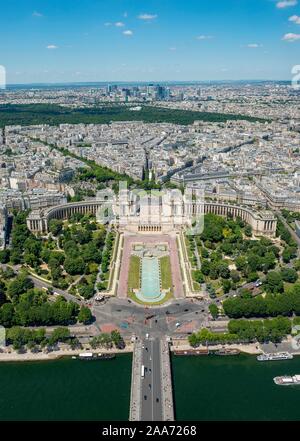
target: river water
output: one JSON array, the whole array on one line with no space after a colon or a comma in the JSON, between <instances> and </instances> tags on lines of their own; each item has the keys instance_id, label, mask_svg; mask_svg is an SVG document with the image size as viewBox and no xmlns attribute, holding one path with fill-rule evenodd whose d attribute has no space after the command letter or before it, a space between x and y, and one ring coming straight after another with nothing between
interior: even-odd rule
<instances>
[{"instance_id":1,"label":"river water","mask_svg":"<svg viewBox=\"0 0 300 441\"><path fill-rule=\"evenodd\" d=\"M237 356L209 356L191 357L173 356L172 360L174 388L174 394L176 406L176 419L180 421L195 420L199 421L222 420L244 421L249 420L261 421L272 420L300 420L300 385L286 387L274 385L273 377L286 374L291 375L300 374L300 357L296 357L292 360L269 362L258 362L255 356L239 355Z\"/></svg>"},{"instance_id":2,"label":"river water","mask_svg":"<svg viewBox=\"0 0 300 441\"><path fill-rule=\"evenodd\" d=\"M68 359L40 362L0 363L0 420L109 420L128 420L129 414L131 371L132 358L130 354L117 355L115 360L105 360L92 362ZM232 420L236 421L251 420L300 420L300 386L284 387L276 386L273 382L273 376L289 374L300 374L300 356L288 361L258 363L255 356L240 355L222 357L214 356L186 357L172 356L172 363L176 419L180 421Z\"/></svg>"},{"instance_id":3,"label":"river water","mask_svg":"<svg viewBox=\"0 0 300 441\"><path fill-rule=\"evenodd\" d=\"M128 354L122 354L111 360L89 361L66 359L53 361L33 362L0 363L0 420L124 420L128 420L129 412L132 355Z\"/></svg>"}]
</instances>

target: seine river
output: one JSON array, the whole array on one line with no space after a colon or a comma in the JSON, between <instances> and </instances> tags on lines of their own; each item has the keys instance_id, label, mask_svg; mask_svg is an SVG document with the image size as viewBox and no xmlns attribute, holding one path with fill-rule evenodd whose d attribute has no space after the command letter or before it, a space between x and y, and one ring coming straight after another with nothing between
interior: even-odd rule
<instances>
[{"instance_id":1,"label":"seine river","mask_svg":"<svg viewBox=\"0 0 300 441\"><path fill-rule=\"evenodd\" d=\"M258 362L255 356L239 355L233 356L173 357L173 377L175 388L174 392L176 407L176 417L177 421L196 420L231 420L235 421L252 420L300 420L300 385L286 387L274 385L273 377L280 375L300 374L300 357L296 357L292 360L272 362Z\"/></svg>"},{"instance_id":2,"label":"seine river","mask_svg":"<svg viewBox=\"0 0 300 441\"><path fill-rule=\"evenodd\" d=\"M69 359L41 362L0 363L0 420L128 420L129 412L131 373L131 354L123 354L113 360L89 362ZM278 387L273 382L273 376L300 373L300 356L290 361L259 363L254 356L239 355L235 357L219 357L215 356L185 357L173 356L172 361L176 415L177 421L200 420L300 420L300 386L288 387Z\"/></svg>"},{"instance_id":3,"label":"seine river","mask_svg":"<svg viewBox=\"0 0 300 441\"><path fill-rule=\"evenodd\" d=\"M112 360L88 361L66 359L54 361L36 362L0 363L0 420L124 420L128 420L129 412L131 373L131 362L132 358L130 354L123 354Z\"/></svg>"}]
</instances>

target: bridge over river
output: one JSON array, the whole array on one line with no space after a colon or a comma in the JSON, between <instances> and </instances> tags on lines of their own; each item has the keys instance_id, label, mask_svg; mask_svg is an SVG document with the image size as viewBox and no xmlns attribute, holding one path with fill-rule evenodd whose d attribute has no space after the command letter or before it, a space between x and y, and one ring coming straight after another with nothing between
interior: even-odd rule
<instances>
[{"instance_id":1,"label":"bridge over river","mask_svg":"<svg viewBox=\"0 0 300 441\"><path fill-rule=\"evenodd\" d=\"M132 368L131 400L130 407L130 421L174 421L174 414L172 384L169 344L165 339L153 338L151 337L140 340L135 343Z\"/></svg>"}]
</instances>

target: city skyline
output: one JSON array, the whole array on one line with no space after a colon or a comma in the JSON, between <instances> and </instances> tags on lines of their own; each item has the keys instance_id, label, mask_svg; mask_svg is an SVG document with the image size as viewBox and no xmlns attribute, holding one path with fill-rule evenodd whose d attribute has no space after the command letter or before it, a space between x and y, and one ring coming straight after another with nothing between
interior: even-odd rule
<instances>
[{"instance_id":1,"label":"city skyline","mask_svg":"<svg viewBox=\"0 0 300 441\"><path fill-rule=\"evenodd\" d=\"M142 5L138 1L114 0L110 2L88 0L83 7L82 2L65 0L62 5L57 1L13 1L2 7L3 23L1 30L1 64L7 69L7 84L95 82L132 82L252 80L290 80L292 67L299 64L300 24L300 3L296 0L283 1L263 0L190 1L188 7L179 1L166 0L163 4L156 0L148 1ZM13 19L14 27L9 26Z\"/></svg>"}]
</instances>

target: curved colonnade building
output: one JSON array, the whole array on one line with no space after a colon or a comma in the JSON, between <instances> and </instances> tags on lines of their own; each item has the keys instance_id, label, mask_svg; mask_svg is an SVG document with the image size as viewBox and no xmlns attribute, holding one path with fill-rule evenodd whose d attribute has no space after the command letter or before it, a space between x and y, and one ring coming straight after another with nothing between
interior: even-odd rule
<instances>
[{"instance_id":1,"label":"curved colonnade building","mask_svg":"<svg viewBox=\"0 0 300 441\"><path fill-rule=\"evenodd\" d=\"M52 219L66 220L76 213L87 214L92 213L99 219L99 213L103 219L103 212L111 206L114 217L114 224L118 227L121 232L124 231L143 234L168 233L179 231L187 227L191 227L193 222L198 218L205 214L212 213L220 216L236 218L238 217L251 226L255 235L262 235L274 237L276 232L277 220L272 212L266 210L258 211L242 206L217 202L208 202L204 201L200 202L189 200L180 201L172 199L164 200L164 197L157 197L155 203L148 204L143 202L142 198L138 198L125 196L118 198L115 202L106 198L100 198L78 202L59 205L44 210L34 211L30 213L27 219L27 226L32 232L36 232L44 233L48 231L49 223Z\"/></svg>"}]
</instances>

